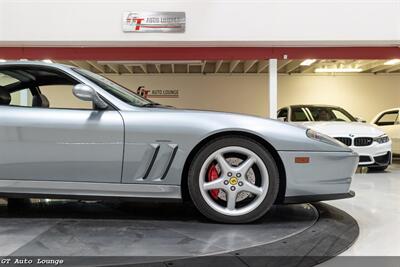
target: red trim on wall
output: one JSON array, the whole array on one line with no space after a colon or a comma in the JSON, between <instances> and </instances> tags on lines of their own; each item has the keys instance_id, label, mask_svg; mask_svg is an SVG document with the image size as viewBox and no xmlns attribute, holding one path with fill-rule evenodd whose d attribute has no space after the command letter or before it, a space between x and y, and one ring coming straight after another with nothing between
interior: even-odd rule
<instances>
[{"instance_id":1,"label":"red trim on wall","mask_svg":"<svg viewBox=\"0 0 400 267\"><path fill-rule=\"evenodd\" d=\"M208 60L263 59L274 58L283 59L286 54L288 59L303 59L307 58L324 59L383 59L400 58L400 47L0 47L0 58L5 59L45 59L47 58L57 60Z\"/></svg>"}]
</instances>

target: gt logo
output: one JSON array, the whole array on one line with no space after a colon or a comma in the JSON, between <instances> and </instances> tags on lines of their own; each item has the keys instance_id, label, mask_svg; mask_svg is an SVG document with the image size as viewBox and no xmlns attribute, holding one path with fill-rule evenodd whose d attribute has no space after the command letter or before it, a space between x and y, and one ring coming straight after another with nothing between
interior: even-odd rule
<instances>
[{"instance_id":1,"label":"gt logo","mask_svg":"<svg viewBox=\"0 0 400 267\"><path fill-rule=\"evenodd\" d=\"M133 24L135 27L135 31L139 31L141 27L141 24L144 20L144 18L140 18L134 17L132 18L128 18L127 21L129 24Z\"/></svg>"}]
</instances>

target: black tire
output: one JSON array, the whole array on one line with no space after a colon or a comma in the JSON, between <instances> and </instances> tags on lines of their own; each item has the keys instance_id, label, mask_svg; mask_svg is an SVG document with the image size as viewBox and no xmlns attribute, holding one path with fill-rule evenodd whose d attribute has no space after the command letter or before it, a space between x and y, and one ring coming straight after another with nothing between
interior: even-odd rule
<instances>
[{"instance_id":1,"label":"black tire","mask_svg":"<svg viewBox=\"0 0 400 267\"><path fill-rule=\"evenodd\" d=\"M30 199L24 198L9 198L7 199L8 209L15 210L28 207L30 204Z\"/></svg>"},{"instance_id":2,"label":"black tire","mask_svg":"<svg viewBox=\"0 0 400 267\"><path fill-rule=\"evenodd\" d=\"M368 167L368 172L381 172L385 171L388 167L388 165L386 166L372 167Z\"/></svg>"},{"instance_id":3,"label":"black tire","mask_svg":"<svg viewBox=\"0 0 400 267\"><path fill-rule=\"evenodd\" d=\"M272 206L277 198L279 187L279 174L277 166L274 159L268 150L263 147L263 145L247 137L229 136L225 137L217 138L207 143L195 156L189 168L188 177L188 187L191 198L195 206L203 215L212 220L223 223L248 223L256 220L265 215ZM229 216L218 212L210 207L204 199L200 191L199 178L201 168L205 160L213 153L217 150L229 146L239 146L250 150L258 155L264 163L267 169L269 177L269 184L268 191L264 199L257 208L250 212L239 216Z\"/></svg>"}]
</instances>

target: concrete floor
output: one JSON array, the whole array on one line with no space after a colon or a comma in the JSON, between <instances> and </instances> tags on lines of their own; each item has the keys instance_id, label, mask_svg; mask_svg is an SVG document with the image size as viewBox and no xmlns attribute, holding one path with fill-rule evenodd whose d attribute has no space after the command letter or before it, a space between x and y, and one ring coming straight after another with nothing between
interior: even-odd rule
<instances>
[{"instance_id":1,"label":"concrete floor","mask_svg":"<svg viewBox=\"0 0 400 267\"><path fill-rule=\"evenodd\" d=\"M356 197L351 199L332 201L326 202L345 211L357 220L359 224L360 232L359 238L351 248L340 255L343 256L400 256L400 164L400 160L396 159L391 167L382 173L357 173L352 184L352 188L356 193ZM335 259L334 259L320 266L334 266Z\"/></svg>"}]
</instances>

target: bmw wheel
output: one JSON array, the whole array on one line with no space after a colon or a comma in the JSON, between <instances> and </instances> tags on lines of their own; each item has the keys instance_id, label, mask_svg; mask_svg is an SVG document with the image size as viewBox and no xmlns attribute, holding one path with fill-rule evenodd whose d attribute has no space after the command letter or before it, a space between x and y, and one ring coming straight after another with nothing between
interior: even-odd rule
<instances>
[{"instance_id":1,"label":"bmw wheel","mask_svg":"<svg viewBox=\"0 0 400 267\"><path fill-rule=\"evenodd\" d=\"M368 172L381 172L385 171L388 167L388 165L384 166L370 167L368 167Z\"/></svg>"},{"instance_id":2,"label":"bmw wheel","mask_svg":"<svg viewBox=\"0 0 400 267\"><path fill-rule=\"evenodd\" d=\"M244 223L253 221L263 216L271 207L275 201L278 193L279 183L279 174L275 161L269 152L259 143L251 139L243 137L230 136L214 140L205 145L196 155L189 169L188 184L190 195L195 205L199 210L203 214L210 219L220 222L227 223Z\"/></svg>"}]
</instances>

